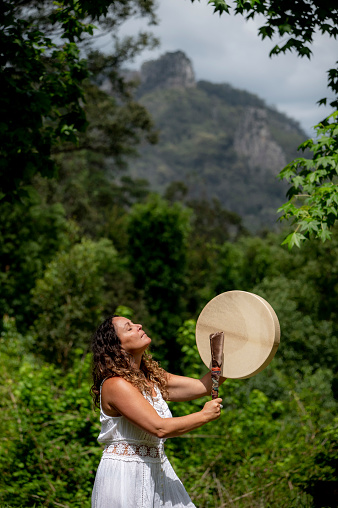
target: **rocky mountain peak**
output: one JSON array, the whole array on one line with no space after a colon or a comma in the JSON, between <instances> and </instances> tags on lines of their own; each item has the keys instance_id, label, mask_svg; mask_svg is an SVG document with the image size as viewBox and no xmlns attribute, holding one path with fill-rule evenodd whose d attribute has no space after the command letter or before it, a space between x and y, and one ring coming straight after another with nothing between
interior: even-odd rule
<instances>
[{"instance_id":1,"label":"rocky mountain peak","mask_svg":"<svg viewBox=\"0 0 338 508\"><path fill-rule=\"evenodd\" d=\"M180 51L166 53L156 60L151 60L143 63L140 73L140 79L141 83L139 93L143 94L156 89L181 88L190 88L196 86L195 78L192 63L188 57L181 51Z\"/></svg>"}]
</instances>

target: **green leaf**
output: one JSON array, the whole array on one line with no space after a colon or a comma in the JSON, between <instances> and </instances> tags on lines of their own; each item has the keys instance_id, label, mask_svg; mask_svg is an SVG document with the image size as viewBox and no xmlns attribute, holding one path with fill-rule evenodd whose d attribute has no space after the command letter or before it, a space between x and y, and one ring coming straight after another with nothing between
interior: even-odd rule
<instances>
[{"instance_id":1,"label":"green leaf","mask_svg":"<svg viewBox=\"0 0 338 508\"><path fill-rule=\"evenodd\" d=\"M317 236L324 242L331 239L332 233L327 229L327 225L324 223L321 230L319 230Z\"/></svg>"},{"instance_id":2,"label":"green leaf","mask_svg":"<svg viewBox=\"0 0 338 508\"><path fill-rule=\"evenodd\" d=\"M230 7L226 2L225 0L209 0L208 3L214 6L214 13L219 12L219 16L223 14L223 12L230 13Z\"/></svg>"},{"instance_id":3,"label":"green leaf","mask_svg":"<svg viewBox=\"0 0 338 508\"><path fill-rule=\"evenodd\" d=\"M304 183L304 178L298 175L299 176L294 177L292 180L293 185L296 189L303 185Z\"/></svg>"},{"instance_id":4,"label":"green leaf","mask_svg":"<svg viewBox=\"0 0 338 508\"><path fill-rule=\"evenodd\" d=\"M296 232L292 232L294 233L289 234L282 243L282 245L288 245L289 250L290 250L295 246L299 247L300 249L300 242L306 240L306 237L300 233Z\"/></svg>"}]
</instances>

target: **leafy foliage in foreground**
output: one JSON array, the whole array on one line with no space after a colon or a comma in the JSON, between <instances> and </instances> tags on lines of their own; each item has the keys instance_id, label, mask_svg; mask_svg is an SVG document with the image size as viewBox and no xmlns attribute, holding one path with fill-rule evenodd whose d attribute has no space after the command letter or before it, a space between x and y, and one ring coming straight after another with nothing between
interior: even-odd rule
<instances>
[{"instance_id":1,"label":"leafy foliage in foreground","mask_svg":"<svg viewBox=\"0 0 338 508\"><path fill-rule=\"evenodd\" d=\"M338 127L337 122L338 110L323 123L318 125L316 131L317 139L307 141L299 146L303 151L309 149L313 154L313 158L297 158L285 167L280 174L280 179L287 179L291 184L288 194L290 200L279 209L285 219L291 219L293 223L297 223L297 229L283 241L291 248L295 245L299 247L301 242L313 236L318 237L323 241L331 239L332 234L330 230L333 226L338 216L338 186L337 182L338 168Z\"/></svg>"},{"instance_id":2,"label":"leafy foliage in foreground","mask_svg":"<svg viewBox=\"0 0 338 508\"><path fill-rule=\"evenodd\" d=\"M99 431L98 416L93 412L89 391L90 383L89 379L90 358L83 356L81 350L77 350L77 356L70 371L65 375L51 364L37 363L32 356L28 356L22 345L23 338L16 332L13 320L7 320L0 344L1 364L1 451L0 455L1 481L0 504L18 507L41 506L58 506L89 507L92 483L100 456L100 449L95 440Z\"/></svg>"}]
</instances>

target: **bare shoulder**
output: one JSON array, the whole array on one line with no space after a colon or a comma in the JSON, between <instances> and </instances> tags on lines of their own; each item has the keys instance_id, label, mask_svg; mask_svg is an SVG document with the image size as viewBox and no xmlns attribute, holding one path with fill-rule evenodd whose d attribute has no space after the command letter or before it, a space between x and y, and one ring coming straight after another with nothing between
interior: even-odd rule
<instances>
[{"instance_id":1,"label":"bare shoulder","mask_svg":"<svg viewBox=\"0 0 338 508\"><path fill-rule=\"evenodd\" d=\"M110 416L120 416L124 413L123 409L126 405L126 401L135 401L136 405L140 399L143 399L142 395L137 388L125 379L118 377L113 377L104 381L101 392L101 402L103 411Z\"/></svg>"},{"instance_id":2,"label":"bare shoulder","mask_svg":"<svg viewBox=\"0 0 338 508\"><path fill-rule=\"evenodd\" d=\"M127 392L139 392L138 389L129 382L123 378L119 377L111 377L104 381L103 385L102 386L102 395L110 393L119 391L124 393Z\"/></svg>"},{"instance_id":3,"label":"bare shoulder","mask_svg":"<svg viewBox=\"0 0 338 508\"><path fill-rule=\"evenodd\" d=\"M101 392L101 399L103 403L109 404L113 406L119 405L127 400L133 400L136 402L141 402L144 398L142 394L138 388L128 381L123 378L119 377L113 377L106 380L103 384Z\"/></svg>"}]
</instances>

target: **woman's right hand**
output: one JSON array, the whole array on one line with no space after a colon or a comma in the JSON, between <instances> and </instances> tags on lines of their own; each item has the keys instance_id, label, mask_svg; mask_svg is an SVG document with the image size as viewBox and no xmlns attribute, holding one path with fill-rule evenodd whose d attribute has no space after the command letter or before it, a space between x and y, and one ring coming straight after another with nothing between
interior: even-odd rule
<instances>
[{"instance_id":1,"label":"woman's right hand","mask_svg":"<svg viewBox=\"0 0 338 508\"><path fill-rule=\"evenodd\" d=\"M208 401L204 406L202 410L207 419L207 422L214 420L220 417L221 411L221 405L222 399L220 398L216 398L216 399Z\"/></svg>"}]
</instances>

